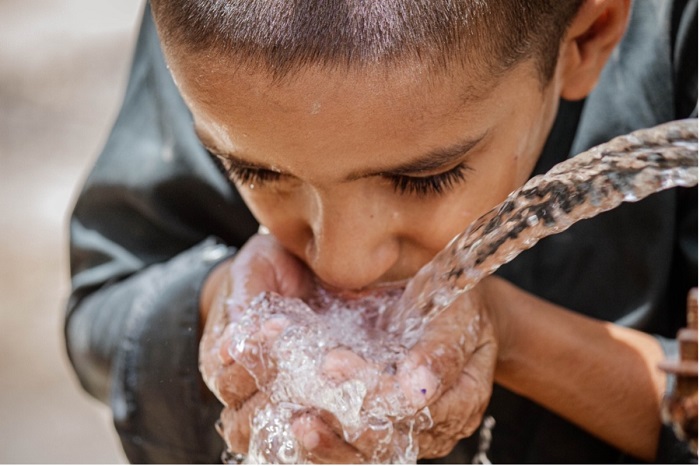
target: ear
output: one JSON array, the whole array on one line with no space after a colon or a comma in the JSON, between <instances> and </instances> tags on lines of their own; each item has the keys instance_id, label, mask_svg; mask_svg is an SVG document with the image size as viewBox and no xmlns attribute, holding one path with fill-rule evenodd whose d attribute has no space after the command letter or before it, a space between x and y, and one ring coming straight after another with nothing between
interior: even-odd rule
<instances>
[{"instance_id":1,"label":"ear","mask_svg":"<svg viewBox=\"0 0 700 466\"><path fill-rule=\"evenodd\" d=\"M561 97L568 100L580 100L589 94L597 82L600 74L611 53L624 34L628 22L631 4L631 0L585 0L567 31L561 50L559 63L561 76Z\"/></svg>"}]
</instances>

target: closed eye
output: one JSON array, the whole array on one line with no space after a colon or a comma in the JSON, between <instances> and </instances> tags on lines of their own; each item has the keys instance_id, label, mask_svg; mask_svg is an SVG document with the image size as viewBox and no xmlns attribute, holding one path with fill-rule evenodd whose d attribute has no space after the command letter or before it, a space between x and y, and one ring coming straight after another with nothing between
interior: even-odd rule
<instances>
[{"instance_id":1,"label":"closed eye","mask_svg":"<svg viewBox=\"0 0 700 466\"><path fill-rule=\"evenodd\" d=\"M227 177L230 180L243 185L261 185L267 182L278 181L284 174L271 170L262 168L240 165L229 158L219 156L209 151L207 151L211 157Z\"/></svg>"},{"instance_id":2,"label":"closed eye","mask_svg":"<svg viewBox=\"0 0 700 466\"><path fill-rule=\"evenodd\" d=\"M432 195L440 195L466 180L467 172L474 170L464 162L461 162L450 170L437 174L422 177L416 176L384 174L384 177L392 182L396 193L403 195L416 195L419 197L424 197Z\"/></svg>"},{"instance_id":3,"label":"closed eye","mask_svg":"<svg viewBox=\"0 0 700 466\"><path fill-rule=\"evenodd\" d=\"M426 176L416 176L399 174L384 173L380 175L391 182L395 192L401 195L414 195L418 197L427 197L433 195L440 195L452 189L457 185L465 181L468 172L474 170L464 162L461 162L454 167L444 172ZM222 157L208 151L210 155L228 178L230 180L244 186L248 185L261 187L270 182L276 182L286 175L279 172L264 168L247 166L239 163L227 157Z\"/></svg>"},{"instance_id":4,"label":"closed eye","mask_svg":"<svg viewBox=\"0 0 700 466\"><path fill-rule=\"evenodd\" d=\"M264 169L245 167L236 167L232 166L227 169L228 176L233 180L241 184L248 185L261 185L267 182L276 181L280 179L283 175L281 173L270 170Z\"/></svg>"}]
</instances>

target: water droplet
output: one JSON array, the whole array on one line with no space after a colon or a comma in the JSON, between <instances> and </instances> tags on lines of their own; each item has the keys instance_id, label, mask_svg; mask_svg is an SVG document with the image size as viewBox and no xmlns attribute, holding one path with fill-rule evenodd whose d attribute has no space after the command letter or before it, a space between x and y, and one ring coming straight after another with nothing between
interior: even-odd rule
<instances>
[{"instance_id":1,"label":"water droplet","mask_svg":"<svg viewBox=\"0 0 700 466\"><path fill-rule=\"evenodd\" d=\"M647 175L626 177L625 173L637 173L645 151L661 152L665 164L687 165L687 149L681 144L651 145L660 136L652 128L650 133L639 132L627 140L621 139L567 160L542 177L535 177L507 198L515 207L497 208L476 221L415 276L410 285L410 300L395 306L400 293L391 298L345 300L324 291L311 299L311 307L300 301L272 295L253 304L246 314L257 318L241 328L253 332L272 314L279 313L289 318L290 324L275 344L272 356L277 369L276 379L266 388L272 403L255 414L251 434L251 459L266 463L290 462L299 463L306 461L299 449L285 443L290 437L292 418L314 410L326 410L336 417L346 439L355 439L368 429L376 430L386 440L371 457L372 462L410 463L417 460L416 434L432 425L429 409L418 412L407 402L405 393L392 386L374 390L376 386L406 354L406 348L418 341L426 324L461 294L540 239L564 230L577 221L617 207L624 200L638 200L670 184L697 184L697 167L679 168L686 176L660 175L658 167L647 167L659 183L650 183ZM328 380L323 371L324 359L328 352L340 348L347 351L348 371L342 381ZM463 338L477 340L481 325L477 315L464 326ZM385 326L397 332L388 334L368 326L384 306ZM267 359L258 354L241 363L258 371ZM425 396L431 389L425 382L416 382L412 387ZM489 434L489 419L485 418L483 434ZM485 460L489 446L480 450ZM260 353L256 347L247 354ZM523 221L522 212L531 213ZM445 271L462 271L458 275Z\"/></svg>"}]
</instances>

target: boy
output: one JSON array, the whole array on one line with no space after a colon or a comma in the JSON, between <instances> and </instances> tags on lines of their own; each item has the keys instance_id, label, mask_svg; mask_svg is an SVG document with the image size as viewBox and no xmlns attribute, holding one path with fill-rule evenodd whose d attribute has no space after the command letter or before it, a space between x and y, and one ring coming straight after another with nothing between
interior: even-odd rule
<instances>
[{"instance_id":1,"label":"boy","mask_svg":"<svg viewBox=\"0 0 700 466\"><path fill-rule=\"evenodd\" d=\"M209 462L221 447L210 428L221 410L197 379L198 328L203 332L200 363L207 386L226 404L219 429L234 452L246 452L249 415L263 399L250 375L226 355L227 326L261 290L303 297L313 280L350 293L405 281L467 225L535 173L543 172L562 159L624 132L691 115L697 102L697 2L640 3L631 11L626 0L587 0L566 2L295 2L295 9L285 4L212 1L153 2L154 15L169 68L192 116L188 116L163 69L147 14L125 106L114 132L77 205L73 221L73 289L66 329L72 360L86 388L100 398L110 397L116 424L130 461ZM659 424L659 404L667 383L655 366L664 356L664 340L683 325L683 298L697 280L697 202L694 190L674 190L600 216L542 242L484 282L434 323L397 374L434 383L417 406L429 406L436 426L420 437L420 456L464 463L475 453L470 441L454 445L477 428L485 409L497 420L489 457L494 462L613 462L628 458L669 461L674 444ZM363 461L371 444L345 444L324 419L303 418L294 431L315 462ZM483 323L469 347L459 345L466 315ZM271 234L253 236L256 224L239 199ZM200 143L213 154L225 177L202 154ZM235 257L227 246L239 246L251 238ZM341 359L334 362L344 371L353 362ZM213 235L221 244L199 243ZM233 181L241 198L224 180ZM138 165L118 159L132 156ZM450 350L441 356L438 342Z\"/></svg>"}]
</instances>

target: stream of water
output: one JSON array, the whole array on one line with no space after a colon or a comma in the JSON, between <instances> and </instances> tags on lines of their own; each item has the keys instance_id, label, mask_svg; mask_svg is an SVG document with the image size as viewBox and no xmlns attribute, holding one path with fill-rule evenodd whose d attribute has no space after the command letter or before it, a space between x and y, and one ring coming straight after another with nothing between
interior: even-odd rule
<instances>
[{"instance_id":1,"label":"stream of water","mask_svg":"<svg viewBox=\"0 0 700 466\"><path fill-rule=\"evenodd\" d=\"M303 463L312 461L292 433L292 424L300 415L330 413L342 430L345 440L353 442L370 433L376 445L370 457L357 458L356 462L385 463L413 463L418 456L417 435L432 423L428 409L417 412L393 383L390 369L420 337L423 327L474 285L544 237L563 231L574 223L614 208L624 202L635 202L658 191L678 186L697 185L697 120L682 120L621 136L559 164L547 173L533 178L499 205L478 219L417 273L404 290L385 290L349 302L320 289L309 302L281 297L273 293L263 294L255 300L239 323L231 354L255 375L262 390L270 396L270 403L254 416L248 458L250 463ZM275 319L285 323L272 348L248 349L259 344L256 335ZM361 370L348 374L329 365L329 355L360 358L371 363L357 365Z\"/></svg>"}]
</instances>

